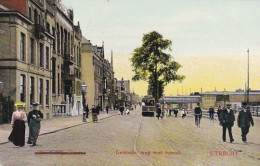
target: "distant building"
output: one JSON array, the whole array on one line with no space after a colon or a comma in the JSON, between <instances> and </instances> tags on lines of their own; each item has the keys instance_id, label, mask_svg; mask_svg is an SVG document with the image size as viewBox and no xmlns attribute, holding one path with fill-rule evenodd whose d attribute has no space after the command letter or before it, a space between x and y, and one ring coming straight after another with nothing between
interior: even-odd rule
<instances>
[{"instance_id":1,"label":"distant building","mask_svg":"<svg viewBox=\"0 0 260 166\"><path fill-rule=\"evenodd\" d=\"M112 58L110 63L106 58L105 60L104 49L104 43L101 47L92 45L92 43L84 37L82 39L82 48L81 52L82 56L82 60L83 64L87 64L82 66L82 81L86 83L87 87L87 97L86 99L89 106L93 105L97 106L98 104L103 110L108 104L111 108L112 107L114 102L114 73L113 69Z\"/></svg>"},{"instance_id":2,"label":"distant building","mask_svg":"<svg viewBox=\"0 0 260 166\"><path fill-rule=\"evenodd\" d=\"M246 104L246 98L245 91L241 90L237 90L239 91L231 91L223 92L225 91L219 92L220 91L206 92L201 92L200 95L202 98L202 107L205 108L205 109L210 107L211 106L216 107L220 106L218 105L224 106L224 104L232 104L233 107L238 108L242 106L244 104ZM260 91L250 91L249 94L249 105L253 105L255 106L260 105Z\"/></svg>"}]
</instances>

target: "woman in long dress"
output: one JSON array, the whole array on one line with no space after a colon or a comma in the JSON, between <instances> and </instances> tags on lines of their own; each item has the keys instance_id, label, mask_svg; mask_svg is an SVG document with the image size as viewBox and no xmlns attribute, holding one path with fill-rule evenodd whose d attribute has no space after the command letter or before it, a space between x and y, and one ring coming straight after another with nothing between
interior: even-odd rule
<instances>
[{"instance_id":1,"label":"woman in long dress","mask_svg":"<svg viewBox=\"0 0 260 166\"><path fill-rule=\"evenodd\" d=\"M21 110L23 109L22 107L18 107L16 111L14 113L13 111L12 117L11 124L13 128L11 133L9 137L8 136L8 140L14 144L15 146L19 146L21 147L25 145L25 122L27 121L27 117L25 112Z\"/></svg>"},{"instance_id":2,"label":"woman in long dress","mask_svg":"<svg viewBox=\"0 0 260 166\"><path fill-rule=\"evenodd\" d=\"M36 146L36 144L40 131L41 125L40 123L43 118L43 115L39 109L39 103L35 103L31 104L33 105L33 110L29 112L28 119L29 131L29 135L27 143L30 144L32 144L32 146Z\"/></svg>"}]
</instances>

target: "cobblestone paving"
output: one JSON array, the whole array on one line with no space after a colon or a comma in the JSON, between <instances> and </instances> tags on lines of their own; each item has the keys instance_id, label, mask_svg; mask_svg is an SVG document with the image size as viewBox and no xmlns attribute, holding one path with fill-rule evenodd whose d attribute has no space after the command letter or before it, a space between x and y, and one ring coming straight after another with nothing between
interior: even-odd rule
<instances>
[{"instance_id":1,"label":"cobblestone paving","mask_svg":"<svg viewBox=\"0 0 260 166\"><path fill-rule=\"evenodd\" d=\"M189 117L185 119L169 117L163 120L158 120L154 117L142 117L140 110L132 111L130 115L118 116L114 116L96 123L89 123L50 134L41 136L38 141L39 145L35 147L27 146L20 148L15 148L11 143L0 145L0 165L6 166L27 165L25 166L47 165L82 166L80 165L92 166L96 165L98 166L109 165L113 166L138 165L142 166L153 165L162 166L189 165L260 165L260 144L259 119L255 120L255 127L251 127L248 137L248 144L242 143L240 130L237 126L233 127L233 131L235 142L231 144L227 142L223 143L221 140L221 128L217 122L211 122L207 119L202 119L200 128L195 127L193 118ZM43 151L68 152L86 152L86 154L76 155L38 155L34 153ZM228 155L223 155L225 151Z\"/></svg>"}]
</instances>

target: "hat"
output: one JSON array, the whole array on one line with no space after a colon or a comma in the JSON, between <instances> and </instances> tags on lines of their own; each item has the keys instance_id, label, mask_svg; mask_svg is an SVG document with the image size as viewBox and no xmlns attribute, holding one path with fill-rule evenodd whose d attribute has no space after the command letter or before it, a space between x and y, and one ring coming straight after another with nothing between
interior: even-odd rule
<instances>
[{"instance_id":1,"label":"hat","mask_svg":"<svg viewBox=\"0 0 260 166\"><path fill-rule=\"evenodd\" d=\"M16 102L15 105L15 107L26 107L25 103L21 102Z\"/></svg>"},{"instance_id":2,"label":"hat","mask_svg":"<svg viewBox=\"0 0 260 166\"><path fill-rule=\"evenodd\" d=\"M33 106L39 106L40 104L36 102L31 105Z\"/></svg>"},{"instance_id":3,"label":"hat","mask_svg":"<svg viewBox=\"0 0 260 166\"><path fill-rule=\"evenodd\" d=\"M227 104L227 106L231 106L233 104Z\"/></svg>"}]
</instances>

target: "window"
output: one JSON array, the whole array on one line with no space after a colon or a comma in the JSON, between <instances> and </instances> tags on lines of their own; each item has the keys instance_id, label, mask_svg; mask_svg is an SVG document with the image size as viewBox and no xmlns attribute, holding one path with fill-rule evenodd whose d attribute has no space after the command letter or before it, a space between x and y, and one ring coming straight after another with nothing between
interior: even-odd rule
<instances>
[{"instance_id":1,"label":"window","mask_svg":"<svg viewBox=\"0 0 260 166\"><path fill-rule=\"evenodd\" d=\"M25 75L20 75L20 100L21 102L25 102Z\"/></svg>"},{"instance_id":2,"label":"window","mask_svg":"<svg viewBox=\"0 0 260 166\"><path fill-rule=\"evenodd\" d=\"M48 69L49 69L49 53L50 55L49 47L46 47L46 56L45 61L46 59L45 68Z\"/></svg>"},{"instance_id":3,"label":"window","mask_svg":"<svg viewBox=\"0 0 260 166\"><path fill-rule=\"evenodd\" d=\"M78 64L81 68L81 52L79 55L79 64Z\"/></svg>"},{"instance_id":4,"label":"window","mask_svg":"<svg viewBox=\"0 0 260 166\"><path fill-rule=\"evenodd\" d=\"M43 102L43 79L40 79L39 82L39 102L42 106Z\"/></svg>"},{"instance_id":5,"label":"window","mask_svg":"<svg viewBox=\"0 0 260 166\"><path fill-rule=\"evenodd\" d=\"M52 60L52 93L54 93L55 95L56 91L56 60L54 57Z\"/></svg>"},{"instance_id":6,"label":"window","mask_svg":"<svg viewBox=\"0 0 260 166\"><path fill-rule=\"evenodd\" d=\"M47 21L46 26L46 30L50 35L50 25Z\"/></svg>"},{"instance_id":7,"label":"window","mask_svg":"<svg viewBox=\"0 0 260 166\"><path fill-rule=\"evenodd\" d=\"M49 105L49 80L46 80L46 105Z\"/></svg>"},{"instance_id":8,"label":"window","mask_svg":"<svg viewBox=\"0 0 260 166\"><path fill-rule=\"evenodd\" d=\"M20 59L23 61L25 61L25 47L26 49L25 44L25 34L21 33L20 48Z\"/></svg>"},{"instance_id":9,"label":"window","mask_svg":"<svg viewBox=\"0 0 260 166\"><path fill-rule=\"evenodd\" d=\"M55 29L56 28L52 27L52 32L54 37L53 42L53 51L56 51L56 42Z\"/></svg>"},{"instance_id":10,"label":"window","mask_svg":"<svg viewBox=\"0 0 260 166\"><path fill-rule=\"evenodd\" d=\"M34 40L32 37L30 40L30 63L33 64L35 63L35 47L34 44L35 46Z\"/></svg>"},{"instance_id":11,"label":"window","mask_svg":"<svg viewBox=\"0 0 260 166\"><path fill-rule=\"evenodd\" d=\"M38 24L38 13L36 9L34 11L34 23L37 24Z\"/></svg>"},{"instance_id":12,"label":"window","mask_svg":"<svg viewBox=\"0 0 260 166\"><path fill-rule=\"evenodd\" d=\"M43 51L44 47L42 43L40 43L39 57L40 55L39 59L40 63L39 61L40 67L44 67L44 53L43 55L44 49Z\"/></svg>"},{"instance_id":13,"label":"window","mask_svg":"<svg viewBox=\"0 0 260 166\"><path fill-rule=\"evenodd\" d=\"M31 106L34 102L34 100L35 88L34 77L30 77L30 104Z\"/></svg>"},{"instance_id":14,"label":"window","mask_svg":"<svg viewBox=\"0 0 260 166\"><path fill-rule=\"evenodd\" d=\"M60 52L60 32L59 25L57 25L57 50L59 54Z\"/></svg>"},{"instance_id":15,"label":"window","mask_svg":"<svg viewBox=\"0 0 260 166\"><path fill-rule=\"evenodd\" d=\"M29 19L32 20L32 10L30 6L29 9Z\"/></svg>"}]
</instances>

